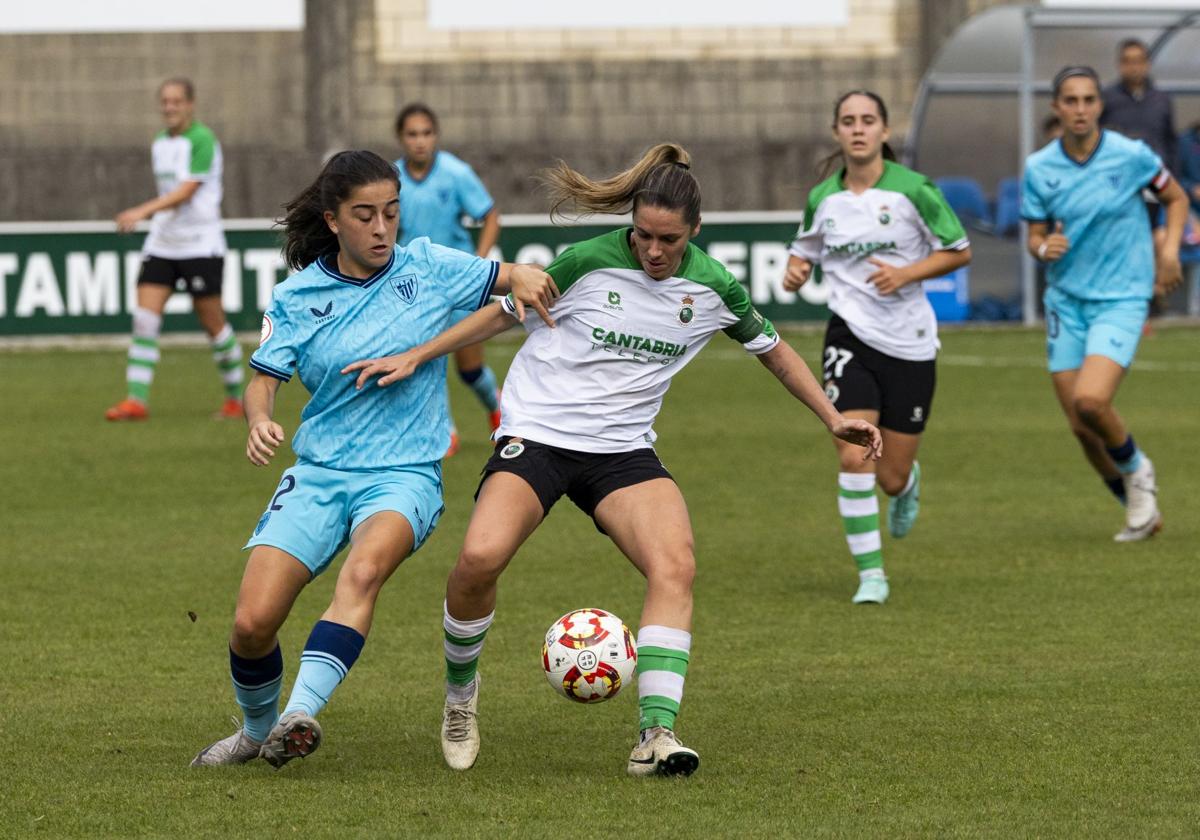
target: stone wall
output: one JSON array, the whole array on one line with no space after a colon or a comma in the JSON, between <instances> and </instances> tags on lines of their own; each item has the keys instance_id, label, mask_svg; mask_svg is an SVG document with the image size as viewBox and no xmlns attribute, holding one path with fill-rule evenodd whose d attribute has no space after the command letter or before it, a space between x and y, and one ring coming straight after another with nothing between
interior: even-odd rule
<instances>
[{"instance_id":1,"label":"stone wall","mask_svg":"<svg viewBox=\"0 0 1200 840\"><path fill-rule=\"evenodd\" d=\"M399 153L391 128L397 108L414 98L428 102L441 116L443 145L475 164L505 212L544 210L530 182L530 173L560 157L589 173L601 174L623 167L649 144L670 138L692 149L709 210L795 208L815 176L815 161L827 151L831 104L843 90L866 86L886 97L893 114L893 131L901 140L920 74L939 43L964 17L995 0L850 0L850 25L837 30L591 30L584 32L433 33L424 28L424 0L307 0L307 32L65 35L0 35L0 178L12 188L0 192L0 220L105 218L153 193L147 147L159 124L154 91L162 78L189 74L197 84L197 116L215 129L226 151L226 217L268 216L313 175L323 152L354 146L373 148L392 158Z\"/></svg>"}]
</instances>

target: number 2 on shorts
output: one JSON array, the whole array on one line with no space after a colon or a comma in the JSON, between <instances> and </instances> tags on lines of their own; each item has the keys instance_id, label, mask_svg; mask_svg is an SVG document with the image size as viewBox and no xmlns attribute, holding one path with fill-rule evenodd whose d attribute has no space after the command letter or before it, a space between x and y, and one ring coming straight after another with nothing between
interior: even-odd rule
<instances>
[{"instance_id":1,"label":"number 2 on shorts","mask_svg":"<svg viewBox=\"0 0 1200 840\"><path fill-rule=\"evenodd\" d=\"M274 496L269 506L270 511L282 510L283 505L278 502L283 496L295 489L296 483L295 478L290 475L285 475L280 484L280 488Z\"/></svg>"}]
</instances>

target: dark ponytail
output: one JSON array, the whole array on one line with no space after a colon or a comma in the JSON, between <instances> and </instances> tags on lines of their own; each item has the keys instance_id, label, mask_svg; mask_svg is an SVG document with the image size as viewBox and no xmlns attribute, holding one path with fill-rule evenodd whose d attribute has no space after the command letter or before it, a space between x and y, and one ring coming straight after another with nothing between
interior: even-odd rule
<instances>
[{"instance_id":1,"label":"dark ponytail","mask_svg":"<svg viewBox=\"0 0 1200 840\"><path fill-rule=\"evenodd\" d=\"M383 181L394 183L399 191L399 174L395 166L373 152L361 150L339 152L329 159L315 181L284 206L284 217L277 223L284 228L284 242L283 251L286 264L298 272L322 255L339 250L337 237L329 228L324 218L325 210L336 212L337 208L357 187Z\"/></svg>"},{"instance_id":2,"label":"dark ponytail","mask_svg":"<svg viewBox=\"0 0 1200 840\"><path fill-rule=\"evenodd\" d=\"M883 124L887 126L889 121L888 112L886 105L882 98L875 92L863 89L848 91L840 96L835 103L833 111L833 121L832 125L835 131L841 107L848 98L857 95L864 96L872 100L876 105ZM844 156L840 148L823 159L818 166L820 181L825 179L844 166ZM882 147L882 157L886 160L895 162L898 158L889 143L885 141Z\"/></svg>"}]
</instances>

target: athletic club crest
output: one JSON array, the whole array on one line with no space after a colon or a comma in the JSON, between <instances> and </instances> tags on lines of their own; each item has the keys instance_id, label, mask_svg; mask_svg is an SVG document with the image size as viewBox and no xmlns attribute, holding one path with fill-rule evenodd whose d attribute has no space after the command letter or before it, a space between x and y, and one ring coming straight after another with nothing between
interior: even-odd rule
<instances>
[{"instance_id":1,"label":"athletic club crest","mask_svg":"<svg viewBox=\"0 0 1200 840\"><path fill-rule=\"evenodd\" d=\"M406 305L412 304L416 297L418 280L416 275L411 274L396 278L391 281L391 286L403 303Z\"/></svg>"},{"instance_id":2,"label":"athletic club crest","mask_svg":"<svg viewBox=\"0 0 1200 840\"><path fill-rule=\"evenodd\" d=\"M694 318L694 308L693 310L694 299L689 295L685 295L682 300L681 308L678 313L678 319L681 325L688 325Z\"/></svg>"},{"instance_id":3,"label":"athletic club crest","mask_svg":"<svg viewBox=\"0 0 1200 840\"><path fill-rule=\"evenodd\" d=\"M878 220L880 225L887 225L891 223L891 218L888 206L884 205L880 207L880 213Z\"/></svg>"}]
</instances>

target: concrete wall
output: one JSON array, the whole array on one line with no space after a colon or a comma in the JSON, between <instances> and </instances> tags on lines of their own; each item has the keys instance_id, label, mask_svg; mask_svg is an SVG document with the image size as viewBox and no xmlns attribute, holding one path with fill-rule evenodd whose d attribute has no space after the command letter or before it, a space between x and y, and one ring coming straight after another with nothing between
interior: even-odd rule
<instances>
[{"instance_id":1,"label":"concrete wall","mask_svg":"<svg viewBox=\"0 0 1200 840\"><path fill-rule=\"evenodd\" d=\"M919 75L945 33L990 0L850 0L850 25L836 30L703 30L435 33L424 27L424 0L307 0L307 32L0 36L0 178L13 188L0 191L0 220L106 218L153 193L147 147L159 124L154 92L162 77L189 74L197 84L197 113L221 138L227 161L225 215L269 216L316 172L322 152L353 146L373 148L390 157L399 154L391 130L397 108L413 98L427 101L441 116L443 145L475 164L505 212L544 210L528 176L560 156L587 173L603 174L625 166L646 146L668 138L692 149L708 209L794 209L815 177L814 161L827 151L831 103L843 90L866 86L886 97L893 114L893 131L902 138Z\"/></svg>"}]
</instances>

